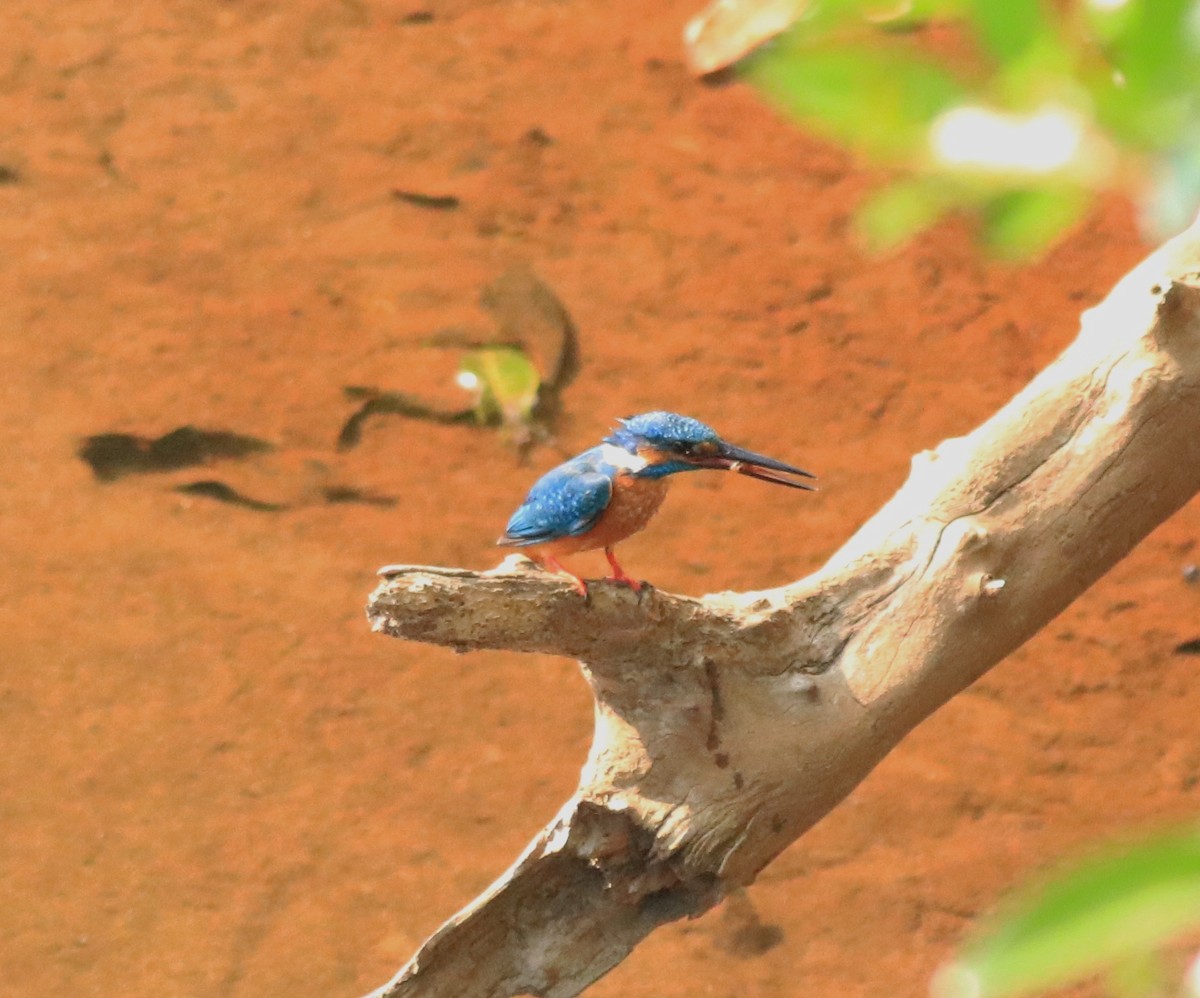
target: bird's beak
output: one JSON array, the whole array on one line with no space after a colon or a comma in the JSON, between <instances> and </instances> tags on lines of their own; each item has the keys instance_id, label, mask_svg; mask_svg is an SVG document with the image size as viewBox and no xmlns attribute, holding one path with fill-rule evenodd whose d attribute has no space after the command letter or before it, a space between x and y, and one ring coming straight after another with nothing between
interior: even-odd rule
<instances>
[{"instance_id":1,"label":"bird's beak","mask_svg":"<svg viewBox=\"0 0 1200 998\"><path fill-rule=\"evenodd\" d=\"M804 490L815 491L816 487L798 479L816 479L813 474L802 469L732 445L722 443L717 454L694 461L699 466L731 471L761 480Z\"/></svg>"}]
</instances>

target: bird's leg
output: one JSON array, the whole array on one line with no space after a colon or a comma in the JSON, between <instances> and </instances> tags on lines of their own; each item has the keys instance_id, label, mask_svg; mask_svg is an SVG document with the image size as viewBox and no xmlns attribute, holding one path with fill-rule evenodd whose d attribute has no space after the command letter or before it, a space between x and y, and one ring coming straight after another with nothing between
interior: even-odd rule
<instances>
[{"instance_id":1,"label":"bird's leg","mask_svg":"<svg viewBox=\"0 0 1200 998\"><path fill-rule=\"evenodd\" d=\"M586 600L590 598L588 587L585 580L562 565L557 559L550 555L545 555L539 562L542 566L548 568L552 571L568 577L572 580L572 586Z\"/></svg>"},{"instance_id":2,"label":"bird's leg","mask_svg":"<svg viewBox=\"0 0 1200 998\"><path fill-rule=\"evenodd\" d=\"M627 575L617 561L612 547L606 546L604 549L606 557L613 570L613 574L610 578L610 580L628 585L630 589L639 594L644 584Z\"/></svg>"}]
</instances>

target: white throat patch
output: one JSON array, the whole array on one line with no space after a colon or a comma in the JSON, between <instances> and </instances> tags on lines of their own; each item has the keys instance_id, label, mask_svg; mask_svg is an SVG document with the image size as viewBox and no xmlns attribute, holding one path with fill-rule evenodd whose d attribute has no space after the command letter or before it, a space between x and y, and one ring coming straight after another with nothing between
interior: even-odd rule
<instances>
[{"instance_id":1,"label":"white throat patch","mask_svg":"<svg viewBox=\"0 0 1200 998\"><path fill-rule=\"evenodd\" d=\"M642 470L648 465L648 461L639 454L631 453L624 448L606 442L601 449L601 457L604 462L618 468L631 472L637 472Z\"/></svg>"}]
</instances>

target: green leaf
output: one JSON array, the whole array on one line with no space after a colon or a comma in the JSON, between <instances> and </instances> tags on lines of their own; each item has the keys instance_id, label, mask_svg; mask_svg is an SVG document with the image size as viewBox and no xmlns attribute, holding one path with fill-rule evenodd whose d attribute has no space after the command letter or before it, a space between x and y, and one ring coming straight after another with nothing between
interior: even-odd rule
<instances>
[{"instance_id":1,"label":"green leaf","mask_svg":"<svg viewBox=\"0 0 1200 998\"><path fill-rule=\"evenodd\" d=\"M890 23L897 21L912 23L919 23L930 20L941 20L962 17L967 6L973 0L912 0L906 4L887 3L885 8L876 12L873 17L874 23Z\"/></svg>"},{"instance_id":2,"label":"green leaf","mask_svg":"<svg viewBox=\"0 0 1200 998\"><path fill-rule=\"evenodd\" d=\"M474 393L476 417L481 424L521 425L529 421L536 402L541 379L537 369L523 352L513 347L483 347L468 353L461 362L458 381Z\"/></svg>"},{"instance_id":3,"label":"green leaf","mask_svg":"<svg viewBox=\"0 0 1200 998\"><path fill-rule=\"evenodd\" d=\"M792 38L757 54L742 65L741 72L779 106L827 135L872 154L885 156L912 153L924 145L926 127L938 114L963 98L963 87L935 62L897 47L879 45L846 46L803 49Z\"/></svg>"},{"instance_id":4,"label":"green leaf","mask_svg":"<svg viewBox=\"0 0 1200 998\"><path fill-rule=\"evenodd\" d=\"M876 193L859 209L855 220L858 231L872 251L885 251L897 247L934 223L949 207L948 200L940 186L927 181L909 181L896 183Z\"/></svg>"},{"instance_id":5,"label":"green leaf","mask_svg":"<svg viewBox=\"0 0 1200 998\"><path fill-rule=\"evenodd\" d=\"M1140 0L1129 2L1111 4L1090 2L1079 5L1078 12L1083 24L1096 43L1106 47L1111 45L1129 32L1131 23L1137 20L1140 16L1137 10Z\"/></svg>"},{"instance_id":6,"label":"green leaf","mask_svg":"<svg viewBox=\"0 0 1200 998\"><path fill-rule=\"evenodd\" d=\"M798 36L807 41L836 32L845 34L848 29L878 28L892 30L920 26L932 20L947 20L961 17L966 7L977 0L866 0L812 0L803 6L800 17L795 27Z\"/></svg>"},{"instance_id":7,"label":"green leaf","mask_svg":"<svg viewBox=\"0 0 1200 998\"><path fill-rule=\"evenodd\" d=\"M1089 74L1087 81L1095 100L1099 119L1125 142L1157 151L1177 144L1179 134L1200 117L1200 14L1192 0L1131 0L1113 11L1089 10L1089 25L1100 42L1104 61Z\"/></svg>"},{"instance_id":8,"label":"green leaf","mask_svg":"<svg viewBox=\"0 0 1200 998\"><path fill-rule=\"evenodd\" d=\"M1200 926L1200 829L1189 828L1087 862L1018 900L966 947L958 960L939 977L939 993L946 996L970 994L979 998L1017 995L1054 987L1123 963L1133 968L1142 957L1181 933Z\"/></svg>"},{"instance_id":9,"label":"green leaf","mask_svg":"<svg viewBox=\"0 0 1200 998\"><path fill-rule=\"evenodd\" d=\"M1105 974L1107 989L1112 998L1146 998L1150 996L1168 994L1167 977L1161 956L1156 952L1147 951L1133 954L1117 961Z\"/></svg>"},{"instance_id":10,"label":"green leaf","mask_svg":"<svg viewBox=\"0 0 1200 998\"><path fill-rule=\"evenodd\" d=\"M968 7L969 16L986 49L1003 65L1018 61L1041 39L1052 33L1041 0L970 0Z\"/></svg>"},{"instance_id":11,"label":"green leaf","mask_svg":"<svg viewBox=\"0 0 1200 998\"><path fill-rule=\"evenodd\" d=\"M1123 30L1111 43L1116 66L1126 76L1127 85L1161 95L1176 93L1189 74L1196 53L1197 29L1191 22L1195 14L1193 0L1130 0L1131 14Z\"/></svg>"},{"instance_id":12,"label":"green leaf","mask_svg":"<svg viewBox=\"0 0 1200 998\"><path fill-rule=\"evenodd\" d=\"M1052 188L1017 190L1000 195L986 204L983 211L984 240L990 250L1001 257L1022 258L1035 255L1045 249L1080 217L1087 206L1088 198L1085 192L1076 188Z\"/></svg>"}]
</instances>

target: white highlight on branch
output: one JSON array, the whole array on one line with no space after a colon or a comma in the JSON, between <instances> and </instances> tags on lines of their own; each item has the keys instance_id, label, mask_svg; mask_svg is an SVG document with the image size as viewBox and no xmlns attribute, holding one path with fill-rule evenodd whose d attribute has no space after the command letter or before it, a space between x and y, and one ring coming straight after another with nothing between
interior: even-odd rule
<instances>
[{"instance_id":1,"label":"white highlight on branch","mask_svg":"<svg viewBox=\"0 0 1200 998\"><path fill-rule=\"evenodd\" d=\"M1004 588L1006 584L1006 579L987 576L985 576L981 582L980 591L982 596L989 598L997 596Z\"/></svg>"}]
</instances>

